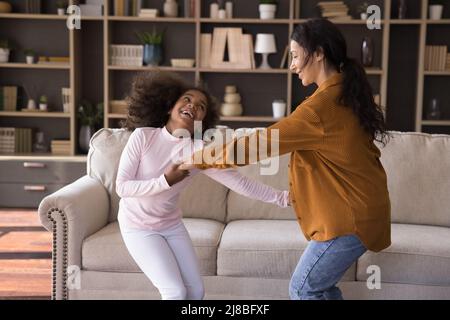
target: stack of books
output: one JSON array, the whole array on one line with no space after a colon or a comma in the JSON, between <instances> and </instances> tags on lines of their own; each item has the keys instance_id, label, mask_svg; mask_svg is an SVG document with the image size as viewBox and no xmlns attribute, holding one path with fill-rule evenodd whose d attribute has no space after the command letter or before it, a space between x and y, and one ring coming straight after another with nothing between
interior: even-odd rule
<instances>
[{"instance_id":1,"label":"stack of books","mask_svg":"<svg viewBox=\"0 0 450 320\"><path fill-rule=\"evenodd\" d=\"M0 111L16 111L17 103L18 87L16 86L7 86L1 87L0 85Z\"/></svg>"},{"instance_id":2,"label":"stack of books","mask_svg":"<svg viewBox=\"0 0 450 320\"><path fill-rule=\"evenodd\" d=\"M318 3L317 5L321 11L321 13L322 17L332 19L351 19L351 17L348 13L349 9L347 5L342 1L323 1Z\"/></svg>"},{"instance_id":3,"label":"stack of books","mask_svg":"<svg viewBox=\"0 0 450 320\"><path fill-rule=\"evenodd\" d=\"M41 0L25 0L25 6L26 4L25 11L27 13L41 13Z\"/></svg>"},{"instance_id":4,"label":"stack of books","mask_svg":"<svg viewBox=\"0 0 450 320\"><path fill-rule=\"evenodd\" d=\"M213 34L201 34L200 43L200 67L205 68L218 68L241 69L255 69L255 64L253 50L253 39L251 34L243 34L242 28L214 28ZM229 61L224 61L226 47L228 49L227 54L228 52Z\"/></svg>"},{"instance_id":5,"label":"stack of books","mask_svg":"<svg viewBox=\"0 0 450 320\"><path fill-rule=\"evenodd\" d=\"M71 154L70 149L70 140L52 140L51 143L51 150L52 154L59 155L69 155Z\"/></svg>"},{"instance_id":6,"label":"stack of books","mask_svg":"<svg viewBox=\"0 0 450 320\"><path fill-rule=\"evenodd\" d=\"M0 154L30 153L32 152L32 128L20 128L8 127L0 128Z\"/></svg>"},{"instance_id":7,"label":"stack of books","mask_svg":"<svg viewBox=\"0 0 450 320\"><path fill-rule=\"evenodd\" d=\"M141 9L138 16L141 17L152 18L156 18L159 14L159 10L157 9Z\"/></svg>"},{"instance_id":8,"label":"stack of books","mask_svg":"<svg viewBox=\"0 0 450 320\"><path fill-rule=\"evenodd\" d=\"M448 57L447 46L426 46L425 51L425 70L430 71L443 71L447 70L448 61Z\"/></svg>"},{"instance_id":9,"label":"stack of books","mask_svg":"<svg viewBox=\"0 0 450 320\"><path fill-rule=\"evenodd\" d=\"M82 16L102 16L103 14L103 0L86 0L86 4L79 4Z\"/></svg>"}]
</instances>

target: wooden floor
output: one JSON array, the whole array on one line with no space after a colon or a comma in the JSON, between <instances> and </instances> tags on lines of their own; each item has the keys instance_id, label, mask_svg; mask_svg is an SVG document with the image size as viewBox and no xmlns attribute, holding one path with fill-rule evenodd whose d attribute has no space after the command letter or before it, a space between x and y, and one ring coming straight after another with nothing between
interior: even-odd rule
<instances>
[{"instance_id":1,"label":"wooden floor","mask_svg":"<svg viewBox=\"0 0 450 320\"><path fill-rule=\"evenodd\" d=\"M51 293L51 255L52 235L41 226L36 210L0 209L0 299L50 299Z\"/></svg>"}]
</instances>

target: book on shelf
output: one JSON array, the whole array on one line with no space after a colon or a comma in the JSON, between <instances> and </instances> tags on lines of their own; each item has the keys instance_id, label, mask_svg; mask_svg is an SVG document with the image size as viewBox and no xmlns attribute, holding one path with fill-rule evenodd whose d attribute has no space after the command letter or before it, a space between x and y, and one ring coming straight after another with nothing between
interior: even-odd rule
<instances>
[{"instance_id":1,"label":"book on shelf","mask_svg":"<svg viewBox=\"0 0 450 320\"><path fill-rule=\"evenodd\" d=\"M212 40L212 34L202 33L200 37L200 67L203 68L209 68L210 66L210 59Z\"/></svg>"},{"instance_id":2,"label":"book on shelf","mask_svg":"<svg viewBox=\"0 0 450 320\"><path fill-rule=\"evenodd\" d=\"M447 46L426 45L425 49L424 60L424 69L427 71L442 71L446 70L448 58L448 51Z\"/></svg>"},{"instance_id":3,"label":"book on shelf","mask_svg":"<svg viewBox=\"0 0 450 320\"><path fill-rule=\"evenodd\" d=\"M81 13L82 16L103 16L103 4L90 4L86 3L88 4L79 4L79 6Z\"/></svg>"},{"instance_id":4,"label":"book on shelf","mask_svg":"<svg viewBox=\"0 0 450 320\"><path fill-rule=\"evenodd\" d=\"M26 13L37 14L41 13L41 0L25 0L25 9Z\"/></svg>"},{"instance_id":5,"label":"book on shelf","mask_svg":"<svg viewBox=\"0 0 450 320\"><path fill-rule=\"evenodd\" d=\"M351 19L352 17L348 14L349 10L348 6L342 1L333 1L327 2L321 1L323 2L318 2L317 5L319 8L321 12L321 16L325 18L334 19Z\"/></svg>"},{"instance_id":6,"label":"book on shelf","mask_svg":"<svg viewBox=\"0 0 450 320\"><path fill-rule=\"evenodd\" d=\"M111 100L110 103L110 113L117 114L127 114L128 110L128 105L126 101L124 100Z\"/></svg>"},{"instance_id":7,"label":"book on shelf","mask_svg":"<svg viewBox=\"0 0 450 320\"><path fill-rule=\"evenodd\" d=\"M33 130L30 128L28 128L2 127L4 128L0 128L0 153L4 154L25 153L32 153L32 134Z\"/></svg>"},{"instance_id":8,"label":"book on shelf","mask_svg":"<svg viewBox=\"0 0 450 320\"><path fill-rule=\"evenodd\" d=\"M116 66L143 66L143 45L111 45L110 55L110 59L111 65Z\"/></svg>"},{"instance_id":9,"label":"book on shelf","mask_svg":"<svg viewBox=\"0 0 450 320\"><path fill-rule=\"evenodd\" d=\"M154 18L158 17L159 15L159 10L157 9L141 9L139 12L139 17Z\"/></svg>"},{"instance_id":10,"label":"book on shelf","mask_svg":"<svg viewBox=\"0 0 450 320\"><path fill-rule=\"evenodd\" d=\"M70 155L71 153L71 144L70 140L61 140L53 139L51 142L51 153L57 155Z\"/></svg>"},{"instance_id":11,"label":"book on shelf","mask_svg":"<svg viewBox=\"0 0 450 320\"><path fill-rule=\"evenodd\" d=\"M280 69L286 68L285 67L286 63L288 59L289 51L290 47L288 44L285 48L280 65Z\"/></svg>"},{"instance_id":12,"label":"book on shelf","mask_svg":"<svg viewBox=\"0 0 450 320\"><path fill-rule=\"evenodd\" d=\"M70 57L56 57L40 56L39 55L37 64L69 64L70 62Z\"/></svg>"},{"instance_id":13,"label":"book on shelf","mask_svg":"<svg viewBox=\"0 0 450 320\"><path fill-rule=\"evenodd\" d=\"M446 61L446 65L445 69L446 71L450 71L450 53L447 53Z\"/></svg>"},{"instance_id":14,"label":"book on shelf","mask_svg":"<svg viewBox=\"0 0 450 320\"><path fill-rule=\"evenodd\" d=\"M183 4L184 16L186 18L191 18L195 17L196 0L184 0Z\"/></svg>"},{"instance_id":15,"label":"book on shelf","mask_svg":"<svg viewBox=\"0 0 450 320\"><path fill-rule=\"evenodd\" d=\"M17 107L18 87L16 86L2 86L4 87L0 87L0 89L2 100L0 103L0 110L5 111L16 111Z\"/></svg>"}]
</instances>

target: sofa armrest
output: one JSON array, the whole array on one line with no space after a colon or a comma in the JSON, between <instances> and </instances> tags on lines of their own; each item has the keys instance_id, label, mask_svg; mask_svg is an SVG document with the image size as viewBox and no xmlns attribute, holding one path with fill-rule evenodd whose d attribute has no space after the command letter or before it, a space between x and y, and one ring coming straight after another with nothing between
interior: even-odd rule
<instances>
[{"instance_id":1,"label":"sofa armrest","mask_svg":"<svg viewBox=\"0 0 450 320\"><path fill-rule=\"evenodd\" d=\"M86 175L46 197L41 202L38 210L40 221L45 228L53 233L53 281L52 286L53 290L52 299L68 299L67 285L68 277L77 276L81 267L81 253L83 240L106 225L108 221L109 209L109 199L107 191L101 183L94 179Z\"/></svg>"}]
</instances>

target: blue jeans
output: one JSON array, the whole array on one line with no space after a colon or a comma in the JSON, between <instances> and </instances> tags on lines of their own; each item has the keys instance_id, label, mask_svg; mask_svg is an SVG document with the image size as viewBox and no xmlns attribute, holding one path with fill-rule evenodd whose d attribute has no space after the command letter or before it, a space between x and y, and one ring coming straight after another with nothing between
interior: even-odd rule
<instances>
[{"instance_id":1,"label":"blue jeans","mask_svg":"<svg viewBox=\"0 0 450 320\"><path fill-rule=\"evenodd\" d=\"M343 299L341 291L336 285L349 267L367 250L357 236L352 235L338 237L325 242L311 241L302 255L291 279L289 287L289 292L291 300L338 300Z\"/></svg>"}]
</instances>

